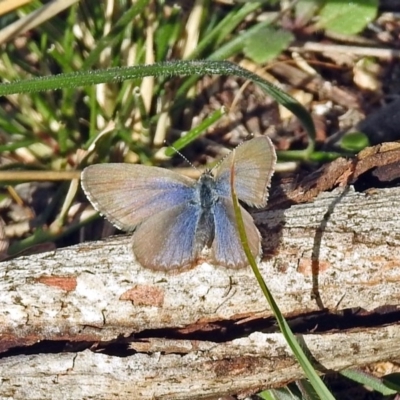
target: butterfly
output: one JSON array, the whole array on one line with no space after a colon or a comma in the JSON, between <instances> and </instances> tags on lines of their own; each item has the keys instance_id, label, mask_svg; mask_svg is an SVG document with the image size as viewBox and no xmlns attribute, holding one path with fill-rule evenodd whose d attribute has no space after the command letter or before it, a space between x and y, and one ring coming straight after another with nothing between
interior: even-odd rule
<instances>
[{"instance_id":1,"label":"butterfly","mask_svg":"<svg viewBox=\"0 0 400 400\"><path fill-rule=\"evenodd\" d=\"M206 170L197 181L164 168L122 163L96 164L85 168L81 175L82 188L95 209L118 228L124 231L133 231L133 252L136 259L142 266L151 269L168 271L193 267L204 258L214 264L231 268L240 268L248 265L237 228L231 192L230 174L234 170L234 182L236 195L243 202L254 207L262 207L266 206L271 178L273 174L276 161L276 155L273 144L268 137L257 137L240 144L212 170ZM256 258L261 255L261 237L250 214L241 206L241 211L251 252Z\"/></svg>"}]
</instances>

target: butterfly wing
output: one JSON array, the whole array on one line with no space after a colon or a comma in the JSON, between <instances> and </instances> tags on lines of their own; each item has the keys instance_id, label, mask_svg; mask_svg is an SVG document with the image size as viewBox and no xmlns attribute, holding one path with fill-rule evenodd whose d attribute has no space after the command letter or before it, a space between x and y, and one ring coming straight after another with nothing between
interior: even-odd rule
<instances>
[{"instance_id":1,"label":"butterfly wing","mask_svg":"<svg viewBox=\"0 0 400 400\"><path fill-rule=\"evenodd\" d=\"M165 210L151 217L141 224L133 234L133 251L138 262L145 267L157 270L169 270L187 268L195 265L204 247L212 237L214 228L213 225L201 223L202 209L194 202L188 202ZM202 232L199 236L199 228L201 227Z\"/></svg>"},{"instance_id":2,"label":"butterfly wing","mask_svg":"<svg viewBox=\"0 0 400 400\"><path fill-rule=\"evenodd\" d=\"M186 203L192 199L195 181L191 179L161 168L130 164L112 164L99 164L90 166L84 169L81 176L82 188L93 206L113 224L120 229L127 231L133 231L137 225L160 212Z\"/></svg>"},{"instance_id":3,"label":"butterfly wing","mask_svg":"<svg viewBox=\"0 0 400 400\"><path fill-rule=\"evenodd\" d=\"M211 257L217 265L235 268L240 268L248 265L248 261L244 252L239 235L236 224L234 209L231 198L221 198L219 202L214 207L215 235L212 247ZM260 235L250 214L241 207L241 211L250 249L254 257L258 257L261 252Z\"/></svg>"},{"instance_id":4,"label":"butterfly wing","mask_svg":"<svg viewBox=\"0 0 400 400\"><path fill-rule=\"evenodd\" d=\"M217 188L221 196L226 197L231 197L230 182L230 174L233 160L234 164L235 178L235 190L239 199L252 206L258 207L262 207L266 205L268 197L268 189L270 184L276 161L276 154L271 140L267 137L263 136L252 139L237 146L221 163L216 173Z\"/></svg>"}]
</instances>

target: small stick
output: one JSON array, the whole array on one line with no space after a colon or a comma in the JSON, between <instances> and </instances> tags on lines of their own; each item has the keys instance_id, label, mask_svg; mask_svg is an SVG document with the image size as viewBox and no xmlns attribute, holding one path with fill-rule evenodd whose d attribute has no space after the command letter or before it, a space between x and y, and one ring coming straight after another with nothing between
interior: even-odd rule
<instances>
[{"instance_id":1,"label":"small stick","mask_svg":"<svg viewBox=\"0 0 400 400\"><path fill-rule=\"evenodd\" d=\"M291 51L302 52L312 51L313 52L338 52L362 56L370 56L385 59L400 58L400 50L395 49L383 48L365 47L357 46L335 45L323 43L310 42L306 42L302 47L296 47L292 46L288 49Z\"/></svg>"}]
</instances>

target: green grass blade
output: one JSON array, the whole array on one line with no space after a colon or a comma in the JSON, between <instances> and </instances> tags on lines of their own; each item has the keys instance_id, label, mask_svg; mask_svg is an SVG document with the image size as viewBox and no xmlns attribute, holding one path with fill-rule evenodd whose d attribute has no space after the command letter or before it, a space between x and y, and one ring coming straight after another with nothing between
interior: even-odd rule
<instances>
[{"instance_id":1,"label":"green grass blade","mask_svg":"<svg viewBox=\"0 0 400 400\"><path fill-rule=\"evenodd\" d=\"M259 8L259 3L247 3L237 10L235 9L216 26L208 33L203 37L194 51L189 55L188 59L194 59L199 57L203 55L208 46L212 44L219 43L220 38L226 38L241 21L249 14Z\"/></svg>"},{"instance_id":2,"label":"green grass blade","mask_svg":"<svg viewBox=\"0 0 400 400\"><path fill-rule=\"evenodd\" d=\"M349 370L344 370L339 373L345 377L361 384L369 387L385 396L388 396L397 393L395 390L393 390L384 384L382 380L378 378L368 374L360 370L354 369L347 369Z\"/></svg>"},{"instance_id":3,"label":"green grass blade","mask_svg":"<svg viewBox=\"0 0 400 400\"><path fill-rule=\"evenodd\" d=\"M203 133L213 124L219 120L225 113L225 109L221 108L220 110L217 110L208 117L202 121L199 125L190 130L187 134L177 140L173 144L173 148L166 148L165 155L169 157L173 156L177 150L181 150L196 139Z\"/></svg>"},{"instance_id":4,"label":"green grass blade","mask_svg":"<svg viewBox=\"0 0 400 400\"><path fill-rule=\"evenodd\" d=\"M315 391L321 399L328 400L334 400L334 398L322 381L310 362L280 311L259 270L251 251L247 239L245 229L237 197L234 188L234 174L232 173L233 167L231 171L231 192L238 229L242 245L254 274L268 303L276 318L281 331L285 339L310 382Z\"/></svg>"},{"instance_id":5,"label":"green grass blade","mask_svg":"<svg viewBox=\"0 0 400 400\"><path fill-rule=\"evenodd\" d=\"M148 65L141 65L129 67L113 68L104 70L86 71L36 78L5 83L0 85L0 95L7 95L17 93L28 93L47 90L54 90L64 88L72 88L108 82L121 82L128 79L135 79L150 76L200 75L229 75L238 76L252 81L258 85L264 91L278 102L287 108L300 119L310 138L310 144L307 149L306 155L311 154L314 148L315 128L311 116L307 111L299 102L279 88L255 74L235 64L228 61L217 61L197 60L195 61L174 61L159 63Z\"/></svg>"},{"instance_id":6,"label":"green grass blade","mask_svg":"<svg viewBox=\"0 0 400 400\"><path fill-rule=\"evenodd\" d=\"M134 20L134 18L140 14L148 4L149 0L137 0L130 9L130 10L125 13L113 27L110 32L99 40L95 48L91 52L85 60L82 66L83 69L87 69L91 67L98 60L101 53L106 47L111 46L114 41L126 28L126 26Z\"/></svg>"}]
</instances>

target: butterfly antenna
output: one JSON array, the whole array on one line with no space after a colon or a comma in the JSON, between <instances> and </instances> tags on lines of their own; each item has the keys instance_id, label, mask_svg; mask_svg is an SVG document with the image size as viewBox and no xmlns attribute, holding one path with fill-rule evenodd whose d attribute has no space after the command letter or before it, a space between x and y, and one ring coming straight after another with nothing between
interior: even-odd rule
<instances>
[{"instance_id":1,"label":"butterfly antenna","mask_svg":"<svg viewBox=\"0 0 400 400\"><path fill-rule=\"evenodd\" d=\"M252 134L247 135L241 142L232 149L224 156L223 156L211 170L213 170L219 167L222 162L224 162L227 157L229 157L233 150L234 150L240 146L247 141L253 138L254 136L254 134L250 133Z\"/></svg>"},{"instance_id":2,"label":"butterfly antenna","mask_svg":"<svg viewBox=\"0 0 400 400\"><path fill-rule=\"evenodd\" d=\"M183 155L180 151L171 144L164 140L164 144L173 149L180 157L186 161L188 165L189 165L196 170L199 171L199 169L192 163L188 160L188 158Z\"/></svg>"}]
</instances>

